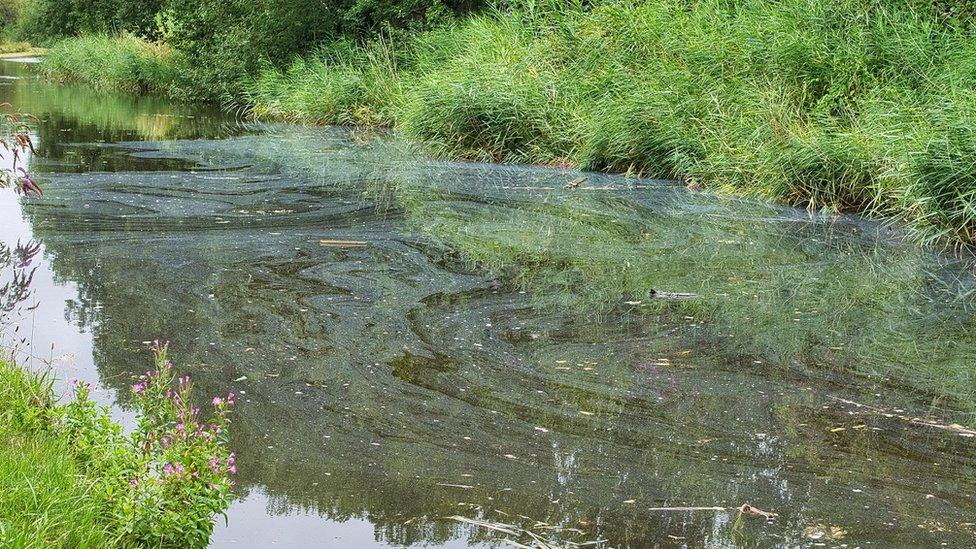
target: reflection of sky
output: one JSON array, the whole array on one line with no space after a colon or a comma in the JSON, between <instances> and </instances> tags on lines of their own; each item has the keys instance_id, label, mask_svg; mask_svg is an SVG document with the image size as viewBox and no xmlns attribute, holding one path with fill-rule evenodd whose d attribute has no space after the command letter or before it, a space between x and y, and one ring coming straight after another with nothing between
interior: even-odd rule
<instances>
[{"instance_id":1,"label":"reflection of sky","mask_svg":"<svg viewBox=\"0 0 976 549\"><path fill-rule=\"evenodd\" d=\"M70 382L76 379L91 383L93 400L111 408L113 416L127 426L133 424L135 415L114 406L118 401L116 391L103 383L94 360L94 345L91 332L66 318L66 310L78 297L78 287L73 281L56 280L43 247L30 266L37 268L32 285L37 308L20 321L20 334L29 334L30 347L17 354L21 363L38 368L46 368L49 363L56 375L55 391L62 396L71 392ZM261 490L251 490L245 499L235 501L228 513L234 520L230 523L218 522L210 547L342 547L351 549L369 547L390 547L375 539L375 526L366 520L354 519L344 522L333 521L312 512L295 509L285 513L271 514L267 509L271 503ZM21 200L12 189L2 189L0 193L0 242L12 247L32 239L32 229L21 214ZM466 542L446 543L440 547L469 547ZM9 168L12 162L10 158L1 158L0 166ZM10 275L3 272L0 284ZM10 340L3 340L4 345L11 345Z\"/></svg>"},{"instance_id":2,"label":"reflection of sky","mask_svg":"<svg viewBox=\"0 0 976 549\"><path fill-rule=\"evenodd\" d=\"M285 515L272 515L266 511L273 503L262 491L254 490L244 499L234 503L228 513L235 518L234 524L227 525L220 521L211 540L211 547L217 549L241 547L268 547L323 548L330 547L350 549L396 546L377 540L375 526L367 520L353 519L343 522L336 522L310 511L295 510ZM473 546L464 541L452 541L436 546L450 549Z\"/></svg>"},{"instance_id":3,"label":"reflection of sky","mask_svg":"<svg viewBox=\"0 0 976 549\"><path fill-rule=\"evenodd\" d=\"M56 388L62 394L68 391L68 383L73 379L85 380L96 386L92 394L102 404L112 404L115 400L114 391L98 387L99 375L93 359L92 334L65 318L66 304L78 297L77 285L70 281L56 281L48 261L46 250L41 251L35 258L31 266L37 268L33 281L32 305L37 304L37 308L20 321L20 334L29 334L29 348L20 348L19 360L34 367L43 367L46 361L51 361L57 377ZM31 228L24 218L20 208L21 198L11 189L0 190L0 241L12 248L20 242L33 240ZM0 160L0 168L12 169L12 158L7 153ZM31 138L39 145L39 138L35 135ZM31 161L28 152L27 165ZM36 331L34 327L45 327ZM9 345L11 340L3 342Z\"/></svg>"},{"instance_id":4,"label":"reflection of sky","mask_svg":"<svg viewBox=\"0 0 976 549\"><path fill-rule=\"evenodd\" d=\"M134 424L134 413L118 407L118 393L100 374L95 362L92 329L71 320L67 312L79 299L79 287L74 281L57 279L52 271L49 254L42 244L40 252L34 257L30 268L36 268L32 283L33 294L27 306L38 305L34 310L21 317L18 338L28 333L28 340L17 355L20 364L35 368L51 368L55 376L54 390L60 395L70 395L72 380L79 380L93 384L92 397L97 403L111 407L112 416L129 428ZM315 512L296 507L271 511L272 501L259 489L251 488L244 498L234 502L228 512L230 523L218 519L211 547L341 547L345 548L390 547L387 543L377 540L376 527L367 520L354 518L343 522L328 519ZM0 189L0 242L11 247L33 240L33 232L21 209L23 199L12 189ZM470 547L466 541L453 541L438 546L443 547ZM12 168L10 155L2 154L0 168ZM42 137L31 135L36 147L43 147ZM9 279L9 272L0 273L0 286ZM9 338L0 338L6 349L15 341ZM27 167L31 160L28 152Z\"/></svg>"}]
</instances>

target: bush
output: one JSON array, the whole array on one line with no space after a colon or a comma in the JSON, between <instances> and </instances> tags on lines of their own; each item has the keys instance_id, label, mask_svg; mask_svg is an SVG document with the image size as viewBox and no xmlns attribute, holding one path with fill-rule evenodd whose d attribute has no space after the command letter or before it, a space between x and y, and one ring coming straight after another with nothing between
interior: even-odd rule
<instances>
[{"instance_id":1,"label":"bush","mask_svg":"<svg viewBox=\"0 0 976 549\"><path fill-rule=\"evenodd\" d=\"M164 0L102 0L95 2L84 0L18 0L14 9L18 14L13 33L16 38L31 41L38 44L47 44L57 39L75 36L82 34L99 34L129 32L141 35L152 33L155 26L155 17Z\"/></svg>"},{"instance_id":2,"label":"bush","mask_svg":"<svg viewBox=\"0 0 976 549\"><path fill-rule=\"evenodd\" d=\"M305 52L323 42L344 38L358 39L391 28L424 28L450 19L455 10L469 9L469 1L416 0L397 2L386 0L352 0L330 3L313 0L168 0L157 18L165 41L188 56L189 79L195 86L185 91L186 95L210 99L236 98L243 90L243 83L264 66L278 67L288 63L295 54ZM348 83L335 90L335 98L340 101L347 91L356 87L356 83ZM321 67L309 67L313 73ZM358 78L350 73L350 81Z\"/></svg>"},{"instance_id":3,"label":"bush","mask_svg":"<svg viewBox=\"0 0 976 549\"><path fill-rule=\"evenodd\" d=\"M403 3L386 0L344 0L337 2L323 2L319 0L108 0L94 3L81 0L0 0L0 22L6 12L17 15L10 35L44 45L76 36L130 34L151 41L163 41L185 56L188 62L182 66L186 77L171 92L183 97L213 100L235 98L242 90L241 83L264 66L280 67L289 63L295 54L306 52L324 42L346 37L357 40L393 29L422 29L451 20L455 13L471 9L481 3L468 0L411 0Z\"/></svg>"},{"instance_id":4,"label":"bush","mask_svg":"<svg viewBox=\"0 0 976 549\"><path fill-rule=\"evenodd\" d=\"M14 31L18 16L21 11L21 0L0 0L0 37L10 40Z\"/></svg>"},{"instance_id":5,"label":"bush","mask_svg":"<svg viewBox=\"0 0 976 549\"><path fill-rule=\"evenodd\" d=\"M172 364L166 357L166 346L156 343L156 370L147 372L144 379L132 387L140 415L135 431L128 436L89 400L89 388L84 384L76 384L75 400L65 407L63 423L74 453L95 481L97 491L105 500L113 525L127 545L173 547L204 547L208 544L215 517L225 511L231 499L232 475L237 472L234 455L226 451L227 408L234 403L234 394L212 400L215 410L211 417L205 419L194 405L190 380L187 376L176 381Z\"/></svg>"},{"instance_id":6,"label":"bush","mask_svg":"<svg viewBox=\"0 0 976 549\"><path fill-rule=\"evenodd\" d=\"M188 79L194 86L183 90L184 95L212 99L219 99L240 92L239 84L245 76L254 72L265 62L279 63L329 35L334 29L334 22L329 16L329 10L323 3L315 0L168 0L158 17L162 36L168 44L185 54L188 60L186 67Z\"/></svg>"}]
</instances>

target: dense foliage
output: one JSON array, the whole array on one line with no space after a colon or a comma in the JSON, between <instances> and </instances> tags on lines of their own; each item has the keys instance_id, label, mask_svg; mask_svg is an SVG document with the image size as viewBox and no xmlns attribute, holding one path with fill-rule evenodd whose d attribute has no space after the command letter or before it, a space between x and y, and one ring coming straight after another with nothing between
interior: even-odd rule
<instances>
[{"instance_id":1,"label":"dense foliage","mask_svg":"<svg viewBox=\"0 0 976 549\"><path fill-rule=\"evenodd\" d=\"M471 0L411 0L404 2L385 0L343 0L332 2L317 0L109 0L98 2L79 0L0 0L0 15L8 39L30 40L37 44L52 44L62 39L84 35L111 35L122 33L152 41L162 41L181 53L173 61L183 75L179 85L148 86L167 89L176 95L218 99L237 93L244 78L268 63L277 65L287 61L297 53L307 52L320 43L346 37L359 39L395 29L423 29L451 20L457 12L471 9L478 3Z\"/></svg>"},{"instance_id":2,"label":"dense foliage","mask_svg":"<svg viewBox=\"0 0 976 549\"><path fill-rule=\"evenodd\" d=\"M86 33L102 33L124 31L143 33L151 33L155 24L155 16L161 7L164 0L102 0L95 2L84 0L4 0L4 4L9 7L9 11L17 13L12 31L19 39L28 39L38 43L47 43L54 39Z\"/></svg>"}]
</instances>

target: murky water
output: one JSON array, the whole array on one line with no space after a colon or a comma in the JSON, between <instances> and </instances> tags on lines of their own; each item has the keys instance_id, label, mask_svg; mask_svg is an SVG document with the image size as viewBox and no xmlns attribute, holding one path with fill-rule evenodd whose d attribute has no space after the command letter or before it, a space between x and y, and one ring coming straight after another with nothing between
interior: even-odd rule
<instances>
[{"instance_id":1,"label":"murky water","mask_svg":"<svg viewBox=\"0 0 976 549\"><path fill-rule=\"evenodd\" d=\"M513 525L560 546L591 542L598 547L851 546L971 546L976 543L976 442L976 332L972 311L973 265L899 243L897 232L852 218L830 219L753 202L695 194L662 182L591 175L579 189L564 189L579 173L430 161L391 137L344 130L273 126L244 127L217 113L153 99L122 97L40 82L9 62L2 70L21 79L0 81L0 99L41 117L32 169L48 195L26 204L0 192L0 240L8 246L35 238L42 246L33 283L38 308L20 320L34 356L54 360L59 375L97 381L100 398L125 419L131 377L147 369L147 340L169 338L181 373L192 374L202 394L244 394L234 419L232 445L240 457L239 499L214 536L213 547L499 546L506 538L532 544L532 537L483 528L453 517ZM737 512L744 502L779 515L772 522ZM652 290L698 294L686 300L652 298Z\"/></svg>"}]
</instances>

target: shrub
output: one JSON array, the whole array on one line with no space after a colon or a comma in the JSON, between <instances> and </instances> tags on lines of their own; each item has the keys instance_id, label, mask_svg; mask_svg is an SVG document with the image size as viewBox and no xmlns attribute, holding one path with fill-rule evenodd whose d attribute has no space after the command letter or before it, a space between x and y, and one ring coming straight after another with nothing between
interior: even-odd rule
<instances>
[{"instance_id":1,"label":"shrub","mask_svg":"<svg viewBox=\"0 0 976 549\"><path fill-rule=\"evenodd\" d=\"M269 62L277 65L287 60L295 53L306 49L336 32L335 20L326 4L317 0L168 0L158 17L162 35L166 42L185 54L190 62L185 66L192 86L182 90L184 95L213 99L220 99L235 95L241 91L240 85L245 77L256 72L263 63Z\"/></svg>"},{"instance_id":2,"label":"shrub","mask_svg":"<svg viewBox=\"0 0 976 549\"><path fill-rule=\"evenodd\" d=\"M183 96L214 100L237 96L245 77L254 75L265 62L282 67L297 53L305 52L324 41L344 37L360 39L393 29L420 30L452 20L455 14L470 10L483 4L480 0L341 0L334 2L315 0L103 0L95 3L82 0L0 0L0 22L9 21L10 37L46 45L81 35L109 35L128 33L154 41L163 39L191 60L183 68L188 74L178 91Z\"/></svg>"},{"instance_id":3,"label":"shrub","mask_svg":"<svg viewBox=\"0 0 976 549\"><path fill-rule=\"evenodd\" d=\"M140 34L152 33L155 25L154 19L164 0L101 0L97 2L82 0L20 0L15 8L18 13L13 33L16 38L40 44L45 44L57 39L74 36L84 33L104 34L108 33L129 32Z\"/></svg>"},{"instance_id":4,"label":"shrub","mask_svg":"<svg viewBox=\"0 0 976 549\"><path fill-rule=\"evenodd\" d=\"M132 387L140 414L136 429L129 436L89 399L89 386L77 383L74 401L64 407L63 421L73 452L95 483L97 496L104 498L113 527L125 544L160 547L205 547L209 541L214 518L225 511L231 499L232 475L236 473L235 456L226 450L227 409L234 403L234 395L213 399L214 413L207 419L194 407L191 382L188 377L175 379L172 363L166 358L166 345L156 343L156 369L146 373L144 380Z\"/></svg>"}]
</instances>

